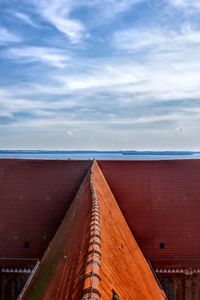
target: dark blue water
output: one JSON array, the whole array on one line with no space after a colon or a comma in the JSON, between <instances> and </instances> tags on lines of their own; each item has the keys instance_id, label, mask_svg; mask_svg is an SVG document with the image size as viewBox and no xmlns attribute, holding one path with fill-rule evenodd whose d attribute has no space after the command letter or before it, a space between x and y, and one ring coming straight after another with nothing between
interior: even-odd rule
<instances>
[{"instance_id":1,"label":"dark blue water","mask_svg":"<svg viewBox=\"0 0 200 300\"><path fill-rule=\"evenodd\" d=\"M8 158L31 159L48 159L65 160L69 159L80 160L89 160L93 159L106 160L160 160L183 159L200 159L200 153L198 152L147 152L141 151L143 152L137 152L133 151L133 153L129 152L95 152L90 151L86 152L74 151L19 151L0 151L0 158Z\"/></svg>"}]
</instances>

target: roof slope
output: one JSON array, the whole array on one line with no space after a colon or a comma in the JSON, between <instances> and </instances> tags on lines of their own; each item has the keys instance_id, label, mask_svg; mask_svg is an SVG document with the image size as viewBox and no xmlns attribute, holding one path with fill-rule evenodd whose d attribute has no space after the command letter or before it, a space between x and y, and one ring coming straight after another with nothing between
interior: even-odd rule
<instances>
[{"instance_id":1,"label":"roof slope","mask_svg":"<svg viewBox=\"0 0 200 300\"><path fill-rule=\"evenodd\" d=\"M151 260L154 266L162 264L181 266L187 265L195 260L198 266L200 262L200 197L200 160L187 159L183 160L139 161L97 161L104 175L127 222L145 257ZM159 246L164 243L164 248Z\"/></svg>"},{"instance_id":2,"label":"roof slope","mask_svg":"<svg viewBox=\"0 0 200 300\"><path fill-rule=\"evenodd\" d=\"M93 166L81 185L80 189L55 236L49 246L42 260L37 272L23 294L21 299L49 299L59 300L70 299L113 299L114 291L122 299L136 299L138 300L165 299L144 257L132 235L110 189L105 179L96 162L94 162Z\"/></svg>"},{"instance_id":3,"label":"roof slope","mask_svg":"<svg viewBox=\"0 0 200 300\"><path fill-rule=\"evenodd\" d=\"M48 245L60 224L72 202L86 174L91 166L91 161L63 160L48 160L0 159L0 257L3 258L36 258L41 259ZM23 246L27 243L29 247Z\"/></svg>"},{"instance_id":4,"label":"roof slope","mask_svg":"<svg viewBox=\"0 0 200 300\"><path fill-rule=\"evenodd\" d=\"M90 175L88 172L80 188L54 237L48 247L43 257L39 267L35 275L22 296L22 299L26 299L30 300L37 299L55 300L70 299L81 299L84 281L81 279L85 271L85 266L84 264L88 246L88 237L90 218L91 203L90 202L90 188L89 183Z\"/></svg>"},{"instance_id":5,"label":"roof slope","mask_svg":"<svg viewBox=\"0 0 200 300\"><path fill-rule=\"evenodd\" d=\"M96 189L97 198L99 202L101 219L101 291L102 299L107 300L112 299L112 290L114 290L119 297L119 299L133 300L134 299L141 300L152 299L157 300L165 298L156 281L147 263L134 238L123 216L111 191L97 163L93 164L93 182Z\"/></svg>"}]
</instances>

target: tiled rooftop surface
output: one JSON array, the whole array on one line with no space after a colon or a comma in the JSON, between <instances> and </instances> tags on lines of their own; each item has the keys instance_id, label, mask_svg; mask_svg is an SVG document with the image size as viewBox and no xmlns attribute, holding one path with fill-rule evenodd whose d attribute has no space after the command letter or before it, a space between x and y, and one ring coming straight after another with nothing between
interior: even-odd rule
<instances>
[{"instance_id":1,"label":"tiled rooftop surface","mask_svg":"<svg viewBox=\"0 0 200 300\"><path fill-rule=\"evenodd\" d=\"M200 160L173 160L169 161L97 161L113 193L124 216L136 240L145 256L153 262L161 263L182 264L199 263L200 257L199 248L200 250L200 196Z\"/></svg>"},{"instance_id":2,"label":"tiled rooftop surface","mask_svg":"<svg viewBox=\"0 0 200 300\"><path fill-rule=\"evenodd\" d=\"M112 298L112 290L114 290L119 297L119 299L123 299L130 300L135 299L139 300L164 299L163 295L146 261L133 236L123 216L111 191L101 171L96 162L93 166L94 183L96 190L97 196L99 200L101 219L101 250L102 256L101 263L101 287L102 299L108 300Z\"/></svg>"},{"instance_id":3,"label":"tiled rooftop surface","mask_svg":"<svg viewBox=\"0 0 200 300\"><path fill-rule=\"evenodd\" d=\"M199 229L200 225L200 207L199 202L200 186L199 182L200 176L200 160L173 160L171 161L99 161L98 163L133 234L146 258L150 259L157 267L157 262L164 263L168 261L179 264L188 264L192 261L199 263L200 233ZM34 160L0 159L0 218L1 222L0 231L0 258L41 258L43 253L54 234L66 212L86 173L91 165L91 161L48 161Z\"/></svg>"},{"instance_id":4,"label":"tiled rooftop surface","mask_svg":"<svg viewBox=\"0 0 200 300\"><path fill-rule=\"evenodd\" d=\"M163 293L159 287L144 257L131 233L110 189L109 188L96 162L95 162L91 170L84 180L82 185L55 236L52 240L31 283L27 288L22 299L53 299L57 300L72 299L102 299L107 300L112 299L114 293L122 299L130 300L133 299L139 300L164 299Z\"/></svg>"},{"instance_id":5,"label":"tiled rooftop surface","mask_svg":"<svg viewBox=\"0 0 200 300\"><path fill-rule=\"evenodd\" d=\"M5 159L0 159L0 258L41 258L47 246L54 234L71 203L83 179L91 164L91 161L67 161L29 160Z\"/></svg>"},{"instance_id":6,"label":"tiled rooftop surface","mask_svg":"<svg viewBox=\"0 0 200 300\"><path fill-rule=\"evenodd\" d=\"M187 274L188 270L195 274L199 272L200 266L200 257L199 253L200 245L200 207L199 203L200 187L199 181L200 177L200 160L173 160L171 161L98 161L101 170L107 181L129 227L145 257L150 260L158 274L162 272L181 273ZM18 262L14 259L40 259L59 226L69 208L80 185L91 166L92 161L65 161L0 159L0 260L9 257L11 264L0 263L0 268L12 270ZM98 191L99 181L96 181L96 191L98 199L105 198ZM89 180L89 194L87 199L91 204L91 183ZM81 290L87 287L89 276L86 281L82 282ZM118 220L114 224L109 226L118 228ZM101 250L105 243L101 241ZM92 221L88 219L88 227ZM94 281L98 283L98 275ZM96 241L97 248L100 241ZM82 267L81 272L86 269Z\"/></svg>"},{"instance_id":7,"label":"tiled rooftop surface","mask_svg":"<svg viewBox=\"0 0 200 300\"><path fill-rule=\"evenodd\" d=\"M33 280L27 290L23 298L28 300L37 299L52 299L56 300L67 299L80 299L84 284L83 276L85 271L85 261L88 248L88 237L90 221L90 210L91 208L90 197L89 174L88 174L75 197L71 206L64 218L59 228L48 247Z\"/></svg>"}]
</instances>

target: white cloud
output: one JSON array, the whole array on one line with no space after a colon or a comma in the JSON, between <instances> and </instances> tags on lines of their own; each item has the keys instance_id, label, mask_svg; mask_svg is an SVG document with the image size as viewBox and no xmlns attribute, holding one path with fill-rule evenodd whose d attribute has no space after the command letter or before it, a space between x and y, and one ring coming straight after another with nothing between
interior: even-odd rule
<instances>
[{"instance_id":1,"label":"white cloud","mask_svg":"<svg viewBox=\"0 0 200 300\"><path fill-rule=\"evenodd\" d=\"M189 8L196 9L200 9L200 4L199 0L168 0L170 3L176 7L183 8Z\"/></svg>"},{"instance_id":2,"label":"white cloud","mask_svg":"<svg viewBox=\"0 0 200 300\"><path fill-rule=\"evenodd\" d=\"M67 134L68 136L72 136L73 134L73 132L69 130L68 129Z\"/></svg>"},{"instance_id":3,"label":"white cloud","mask_svg":"<svg viewBox=\"0 0 200 300\"><path fill-rule=\"evenodd\" d=\"M114 0L84 0L80 1L66 0L52 0L48 1L44 0L34 0L30 2L34 4L36 10L42 18L53 26L67 37L71 43L75 43L79 42L83 40L89 36L88 27L94 27L105 22L109 20L113 20L121 14L125 13L132 7L136 5L145 1L146 0L120 0L122 1ZM83 7L85 7L92 10L93 14L92 21L92 25L90 20L84 22L79 19L71 16L78 9ZM90 23L90 26L87 24Z\"/></svg>"},{"instance_id":4,"label":"white cloud","mask_svg":"<svg viewBox=\"0 0 200 300\"><path fill-rule=\"evenodd\" d=\"M22 38L17 34L15 34L10 31L6 28L2 27L0 27L0 44L6 44L13 43L17 43L22 41Z\"/></svg>"},{"instance_id":5,"label":"white cloud","mask_svg":"<svg viewBox=\"0 0 200 300\"><path fill-rule=\"evenodd\" d=\"M75 101L82 102L85 108L93 108L92 100L99 107L104 99L106 103L110 105L109 113L114 113L116 103L130 106L139 103L147 103L155 101L160 102L168 100L200 99L200 33L191 29L190 27L183 27L179 33L174 31L167 31L160 28L156 30L146 29L131 30L116 32L113 38L114 51L112 57L93 59L86 58L83 60L77 57L72 60L57 49L51 50L40 48L9 49L10 57L17 59L32 61L39 60L59 67L63 67L62 71L56 69L44 80L48 83L38 81L32 84L27 92L27 95L34 94L58 99L64 95L70 95L70 101L66 102L68 107ZM53 105L62 108L63 102L59 101ZM26 94L26 88L22 89ZM134 39L134 43L130 42Z\"/></svg>"},{"instance_id":6,"label":"white cloud","mask_svg":"<svg viewBox=\"0 0 200 300\"><path fill-rule=\"evenodd\" d=\"M97 0L95 1L89 1L90 5L93 3L94 7L95 8L97 13L101 13L101 19L98 21L102 22L108 19L113 19L126 12L132 8L134 6L145 1L146 0L120 0L122 1L114 0Z\"/></svg>"},{"instance_id":7,"label":"white cloud","mask_svg":"<svg viewBox=\"0 0 200 300\"><path fill-rule=\"evenodd\" d=\"M94 88L76 89L71 90L71 97L60 98L54 94L50 96L45 93L39 101L34 85L29 87L28 95L22 86L8 90L4 89L0 89L0 129L4 133L1 140L4 145L14 145L22 148L25 143L24 136L28 141L28 132L31 137L30 147L34 148L34 142L37 148L39 144L41 148L48 146L55 148L69 147L68 138L70 139L72 148L91 148L92 145L87 136L94 138L94 148L119 148L124 146L124 141L121 141L121 137L125 135L127 140L126 147L133 147L132 141L136 142L137 148L144 148L146 142L149 147L156 147L155 141L159 138L159 148L169 148L171 144L174 148L184 146L185 148L190 147L190 138L200 116L196 113L191 115L192 111L198 109L198 103L191 108L181 105L178 110L169 107L167 113L163 110L154 111L150 104L148 114L139 110L148 105L152 101L150 93L159 98L158 104L162 101L161 96L165 97L165 81L161 86L160 90L156 90L155 86L157 78L149 78L149 82L141 84L141 94L143 90L147 93L141 101L140 96L135 92L140 86L130 86L125 84L113 86L111 82L105 87ZM115 65L118 72L122 71L122 77L126 74L125 70L129 67L119 63ZM53 87L66 92L66 86L61 83L55 82ZM180 135L180 130L176 129L184 127L184 132L181 132L185 139L181 142L175 138L176 134ZM12 123L6 122L1 122L1 116L12 117ZM15 141L15 134L21 136L21 131L24 139ZM152 140L152 144L147 143L147 135L151 135ZM95 144L95 136L99 135L99 144ZM16 117L16 113L23 113L22 117ZM96 72L96 81L101 73ZM48 143L53 139L54 143L50 146ZM43 136L39 142L38 134ZM179 86L175 91L180 94ZM9 130L13 131L9 138ZM109 136L113 136L113 140L109 140ZM165 76L159 79L161 83ZM185 93L188 87L181 92ZM162 122L168 125L161 126ZM145 75L151 76L150 72ZM104 95L97 95L102 92ZM114 62L112 66L114 71ZM129 101L125 104L126 99ZM133 64L130 68L134 68ZM170 89L168 85L166 89ZM165 142L167 138L168 144ZM45 136L48 136L47 141Z\"/></svg>"},{"instance_id":8,"label":"white cloud","mask_svg":"<svg viewBox=\"0 0 200 300\"><path fill-rule=\"evenodd\" d=\"M183 99L194 98L198 99L200 95L200 31L195 31L190 28L190 26L183 26L180 32L177 32L159 28L155 29L139 28L131 30L127 30L116 32L113 37L112 44L114 49L119 53L121 57L126 57L127 60L132 61L132 68L137 71L139 66L142 73L143 83L138 85L127 86L127 90L137 93L147 92L149 98L158 99ZM137 55L137 64L133 63L135 60L134 55ZM125 86L124 91L125 93L126 88Z\"/></svg>"},{"instance_id":9,"label":"white cloud","mask_svg":"<svg viewBox=\"0 0 200 300\"><path fill-rule=\"evenodd\" d=\"M30 99L25 99L19 96L18 91L13 89L14 90L10 89L0 88L0 116L3 116L12 117L14 113L27 113L35 110L39 112L42 108L44 108L43 104L41 101L37 101ZM45 116L45 112L44 110L44 114Z\"/></svg>"},{"instance_id":10,"label":"white cloud","mask_svg":"<svg viewBox=\"0 0 200 300\"><path fill-rule=\"evenodd\" d=\"M34 27L38 27L37 26L32 20L31 17L23 13L19 12L15 12L14 15L15 17L21 20L25 23Z\"/></svg>"},{"instance_id":11,"label":"white cloud","mask_svg":"<svg viewBox=\"0 0 200 300\"><path fill-rule=\"evenodd\" d=\"M73 18L70 16L73 5L73 1L69 0L52 0L48 1L44 0L39 0L41 1L34 1L35 6L38 12L42 17L59 31L62 33L73 43L79 42L82 38L84 33L85 33L85 28L82 22L78 20Z\"/></svg>"},{"instance_id":12,"label":"white cloud","mask_svg":"<svg viewBox=\"0 0 200 300\"><path fill-rule=\"evenodd\" d=\"M139 76L139 72L135 73L128 65L122 66L124 65L118 65L118 63L110 64L111 65L102 62L102 65L93 65L95 66L90 65L88 72L80 73L73 75L63 76L65 75L56 76L55 79L62 84L65 90L72 91L90 90L94 90L112 88L115 86L138 83L137 82L142 79Z\"/></svg>"},{"instance_id":13,"label":"white cloud","mask_svg":"<svg viewBox=\"0 0 200 300\"><path fill-rule=\"evenodd\" d=\"M200 74L199 70L200 66L200 53L198 52L191 57L186 53L155 54L146 58L141 62L135 62L134 59L118 58L113 58L107 61L99 62L98 66L96 61L94 65L91 61L85 61L85 66L84 70L71 74L54 75L54 83L51 84L51 87L39 84L34 87L35 91L39 93L43 93L59 95L65 93L70 93L78 96L81 92L84 98L91 97L91 93L94 99L99 93L105 93L111 95L112 102L115 103L119 98L122 103L136 103L139 101L160 101L174 99L186 99L191 98L196 99L200 99Z\"/></svg>"},{"instance_id":14,"label":"white cloud","mask_svg":"<svg viewBox=\"0 0 200 300\"><path fill-rule=\"evenodd\" d=\"M43 67L42 76L34 77L34 82L26 85L19 84L19 88L0 91L0 108L2 119L1 129L6 128L26 128L38 130L63 130L63 136L68 138L75 143L75 139L80 140L81 136L79 129L84 127L84 137L89 136L92 129L101 134L106 131L117 139L125 133L128 142L133 139L132 132L138 131L135 137L139 144L140 134L146 130L152 133L159 132L154 141L162 136L163 132L167 132L164 142L171 137L170 130L181 136L186 135L190 136L199 119L199 112L200 86L200 32L192 29L189 25L184 25L179 31L164 29L155 26L130 29L115 32L111 39L112 53L106 57L83 58L74 52L72 58L64 49L28 46L7 48L3 53L3 57L20 63L35 62L43 63L56 67L52 69ZM86 25L72 18L72 13L78 4L74 2L57 0L49 3L42 1L35 4L41 16L60 31L66 35L71 42L77 42L83 40L87 31ZM91 6L95 11L94 15L99 12L105 7L105 14L101 21L118 16L140 1L122 1L118 6L116 1L85 1L81 4ZM165 101L171 101L172 106L166 108ZM183 104L184 100L188 103L190 98L193 106ZM18 15L21 20L28 23L28 19ZM173 101L182 103L181 105L177 104L173 108ZM10 123L5 117L12 119ZM60 144L64 139L60 137Z\"/></svg>"},{"instance_id":15,"label":"white cloud","mask_svg":"<svg viewBox=\"0 0 200 300\"><path fill-rule=\"evenodd\" d=\"M189 26L183 26L181 32L177 33L176 31L170 30L163 30L159 28L157 29L149 30L145 28L138 28L130 30L125 30L114 33L112 43L114 47L120 50L124 50L128 52L140 51L143 50L147 51L150 50L170 52L185 49L189 46L194 45L200 45L200 31L196 31L192 30Z\"/></svg>"},{"instance_id":16,"label":"white cloud","mask_svg":"<svg viewBox=\"0 0 200 300\"><path fill-rule=\"evenodd\" d=\"M31 62L38 62L45 63L51 65L55 67L62 68L69 62L70 58L67 53L64 52L59 49L55 48L45 47L22 47L18 48L11 48L7 49L4 53L6 59L7 58L15 60L18 62L22 63Z\"/></svg>"}]
</instances>

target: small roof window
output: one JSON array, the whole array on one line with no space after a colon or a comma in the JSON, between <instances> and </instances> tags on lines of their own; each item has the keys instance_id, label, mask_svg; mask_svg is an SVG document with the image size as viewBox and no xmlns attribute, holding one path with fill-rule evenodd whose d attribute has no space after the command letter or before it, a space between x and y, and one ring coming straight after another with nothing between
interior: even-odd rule
<instances>
[{"instance_id":1,"label":"small roof window","mask_svg":"<svg viewBox=\"0 0 200 300\"><path fill-rule=\"evenodd\" d=\"M165 244L166 243L162 242L160 244L160 249L165 249Z\"/></svg>"},{"instance_id":2,"label":"small roof window","mask_svg":"<svg viewBox=\"0 0 200 300\"><path fill-rule=\"evenodd\" d=\"M29 241L24 241L24 246L23 244L24 248L28 249L26 248L30 248L30 244Z\"/></svg>"}]
</instances>

